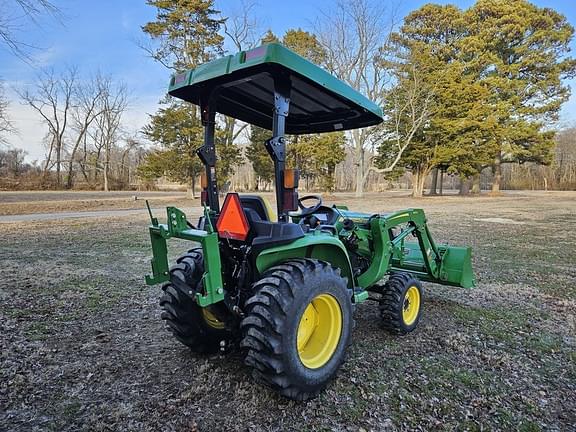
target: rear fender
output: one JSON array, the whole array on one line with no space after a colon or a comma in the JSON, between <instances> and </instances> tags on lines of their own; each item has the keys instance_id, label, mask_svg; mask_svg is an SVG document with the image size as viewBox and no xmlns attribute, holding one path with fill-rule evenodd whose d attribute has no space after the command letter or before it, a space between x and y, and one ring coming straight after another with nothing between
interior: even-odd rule
<instances>
[{"instance_id":1,"label":"rear fender","mask_svg":"<svg viewBox=\"0 0 576 432\"><path fill-rule=\"evenodd\" d=\"M260 252L256 259L256 266L260 275L273 266L294 258L312 258L331 263L333 266L340 269L342 277L346 277L348 287L353 288L355 283L349 258L346 249L340 240L329 234L322 233L318 234L309 234L286 245L282 245L266 249Z\"/></svg>"}]
</instances>

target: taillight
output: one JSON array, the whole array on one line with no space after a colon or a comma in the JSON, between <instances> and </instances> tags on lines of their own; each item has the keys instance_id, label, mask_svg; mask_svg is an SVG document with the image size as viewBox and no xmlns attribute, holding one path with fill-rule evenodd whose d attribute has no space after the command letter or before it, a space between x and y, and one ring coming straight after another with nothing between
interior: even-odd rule
<instances>
[{"instance_id":1,"label":"taillight","mask_svg":"<svg viewBox=\"0 0 576 432\"><path fill-rule=\"evenodd\" d=\"M294 189L287 189L284 191L283 204L283 210L286 211L296 211L298 208L298 192Z\"/></svg>"}]
</instances>

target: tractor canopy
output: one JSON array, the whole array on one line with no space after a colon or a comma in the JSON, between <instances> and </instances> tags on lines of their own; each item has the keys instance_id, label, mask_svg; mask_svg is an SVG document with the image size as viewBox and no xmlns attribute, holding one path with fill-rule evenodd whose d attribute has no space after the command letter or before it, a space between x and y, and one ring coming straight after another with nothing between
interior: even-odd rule
<instances>
[{"instance_id":1,"label":"tractor canopy","mask_svg":"<svg viewBox=\"0 0 576 432\"><path fill-rule=\"evenodd\" d=\"M275 82L280 76L289 83L290 93L289 113L286 117L285 132L289 134L296 134L328 132L360 128L374 125L382 122L382 111L379 106L334 76L278 43L270 43L248 51L244 51L208 62L196 68L174 75L170 80L169 95L202 106L202 99L206 93L212 94L215 111L272 131L273 123Z\"/></svg>"}]
</instances>

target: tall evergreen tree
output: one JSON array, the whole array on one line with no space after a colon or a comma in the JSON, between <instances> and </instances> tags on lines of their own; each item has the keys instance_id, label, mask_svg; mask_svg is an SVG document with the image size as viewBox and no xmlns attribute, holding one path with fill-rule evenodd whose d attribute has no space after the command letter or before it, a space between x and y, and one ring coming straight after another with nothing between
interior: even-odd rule
<instances>
[{"instance_id":1,"label":"tall evergreen tree","mask_svg":"<svg viewBox=\"0 0 576 432\"><path fill-rule=\"evenodd\" d=\"M493 164L495 175L493 191L499 190L500 178L500 166L502 162L527 161L549 163L554 134L549 131L570 91L561 79L574 75L575 62L566 56L573 31L563 16L551 10L538 8L524 0L505 2L493 0L480 0L470 10L462 11L454 6L426 5L408 15L399 31L392 38L399 60L394 66L400 73L389 96L405 93L412 81L401 77L410 76L410 67L426 83L432 85L433 96L427 120L415 136L412 144L403 155L402 165L414 173L414 196L421 196L425 177L434 166L440 164L463 177L472 176L478 180L481 169ZM384 165L390 153L390 141L384 140L379 150L379 164ZM395 107L389 105L393 98L389 97L384 111L394 111ZM404 118L396 116L405 122L409 121L410 113L403 113Z\"/></svg>"},{"instance_id":2,"label":"tall evergreen tree","mask_svg":"<svg viewBox=\"0 0 576 432\"><path fill-rule=\"evenodd\" d=\"M284 35L282 39L282 44L317 65L323 65L326 60L326 52L319 42L316 36L313 34L299 28L297 29L289 29Z\"/></svg>"},{"instance_id":3,"label":"tall evergreen tree","mask_svg":"<svg viewBox=\"0 0 576 432\"><path fill-rule=\"evenodd\" d=\"M500 144L494 153L493 169L494 173L493 192L500 191L501 167L502 162L529 161L548 164L551 160L554 134L549 131L552 124L557 120L561 106L569 98L570 88L561 80L575 75L576 61L567 55L574 30L563 15L549 8L540 8L525 0L512 0L504 2L493 0L480 0L465 13L465 20L469 33L462 47L463 53L471 67L491 92L490 107L496 117L493 140Z\"/></svg>"},{"instance_id":4,"label":"tall evergreen tree","mask_svg":"<svg viewBox=\"0 0 576 432\"><path fill-rule=\"evenodd\" d=\"M160 108L156 114L150 116L150 123L144 127L143 131L147 138L153 142L160 145L161 149L150 153L139 168L139 175L144 178L150 180L166 175L172 181L179 182L190 185L189 194L193 197L197 177L203 172L203 167L195 152L202 141L202 126L195 116L194 107L190 104L182 102L173 102L166 107Z\"/></svg>"},{"instance_id":5,"label":"tall evergreen tree","mask_svg":"<svg viewBox=\"0 0 576 432\"><path fill-rule=\"evenodd\" d=\"M219 33L223 20L218 17L219 12L215 9L213 0L147 0L148 5L156 8L156 20L149 22L142 27L143 32L149 35L155 45L145 48L154 59L170 69L183 70L195 67L222 53L223 38Z\"/></svg>"},{"instance_id":6,"label":"tall evergreen tree","mask_svg":"<svg viewBox=\"0 0 576 432\"><path fill-rule=\"evenodd\" d=\"M251 163L256 176L254 187L258 191L260 183L268 184L272 182L274 178L274 167L273 162L264 145L265 141L269 139L271 135L271 132L265 129L252 125L249 139L249 143L245 150L245 156Z\"/></svg>"},{"instance_id":7,"label":"tall evergreen tree","mask_svg":"<svg viewBox=\"0 0 576 432\"><path fill-rule=\"evenodd\" d=\"M292 140L288 148L288 164L299 168L302 177L306 183L308 190L314 182L318 181L318 187L328 193L333 191L335 181L334 176L336 165L345 159L345 145L346 141L344 133L340 132L332 132L334 133L314 134L301 136L297 141Z\"/></svg>"},{"instance_id":8,"label":"tall evergreen tree","mask_svg":"<svg viewBox=\"0 0 576 432\"><path fill-rule=\"evenodd\" d=\"M279 38L273 33L271 29L268 29L264 36L262 37L261 42L263 44L265 44L275 42L280 42Z\"/></svg>"},{"instance_id":9,"label":"tall evergreen tree","mask_svg":"<svg viewBox=\"0 0 576 432\"><path fill-rule=\"evenodd\" d=\"M219 12L215 9L213 0L148 0L147 4L156 8L156 20L149 22L142 27L143 32L149 35L153 43L147 50L154 59L170 69L179 70L193 68L223 53L223 37L218 33L224 20L218 17ZM191 104L171 101L169 97L166 108L160 108L157 114L151 117L151 122L145 129L145 133L152 141L161 145L163 150L151 153L140 173L148 178L162 171L175 181L195 184L195 179L203 170L195 152L202 143L202 129L197 107ZM233 172L235 165L241 160L241 150L233 143L240 131L235 129L235 119L224 118L224 128L217 128L216 150L219 158L217 169L218 183L223 186Z\"/></svg>"},{"instance_id":10,"label":"tall evergreen tree","mask_svg":"<svg viewBox=\"0 0 576 432\"><path fill-rule=\"evenodd\" d=\"M404 147L399 168L409 169L413 175L413 196L420 197L423 193L424 181L432 169L440 163L445 163L452 158L457 147L452 139L457 133L463 113L453 107L454 102L469 98L466 92L470 89L461 83L462 67L458 61L459 52L458 45L461 41L465 30L463 23L461 10L451 4L445 6L429 4L409 14L398 32L392 35L392 51L394 55L390 65L394 72L394 84L386 95L384 107L385 117L383 139L378 149L377 166L390 166L392 158L398 157L399 153L398 148ZM424 104L428 105L425 112L419 112Z\"/></svg>"}]
</instances>

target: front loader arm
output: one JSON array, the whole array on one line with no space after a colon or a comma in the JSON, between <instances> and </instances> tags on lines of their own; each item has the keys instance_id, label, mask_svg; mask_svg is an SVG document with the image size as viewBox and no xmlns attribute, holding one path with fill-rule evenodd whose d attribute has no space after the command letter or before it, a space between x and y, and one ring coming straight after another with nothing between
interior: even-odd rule
<instances>
[{"instance_id":1,"label":"front loader arm","mask_svg":"<svg viewBox=\"0 0 576 432\"><path fill-rule=\"evenodd\" d=\"M383 278L385 274L389 272L392 257L401 255L405 237L412 234L417 237L424 260L426 272L432 275L437 275L439 263L441 259L426 225L426 220L423 210L417 209L409 209L384 216L372 217L370 221L370 229L374 250L371 263L367 270L358 277L359 285L363 287L371 286ZM392 229L405 224L409 226L393 239L390 234Z\"/></svg>"},{"instance_id":2,"label":"front loader arm","mask_svg":"<svg viewBox=\"0 0 576 432\"><path fill-rule=\"evenodd\" d=\"M428 228L424 211L420 209L408 209L388 215L382 215L370 218L370 233L373 249L371 263L367 270L358 276L358 284L364 288L372 286L382 279L387 273L400 272L407 272L412 273L422 279L447 285L454 285L469 288L475 285L471 264L471 249L444 245L437 246L434 241ZM400 226L404 226L398 235L392 236L392 229ZM417 242L409 242L405 240L412 235L417 238Z\"/></svg>"}]
</instances>

